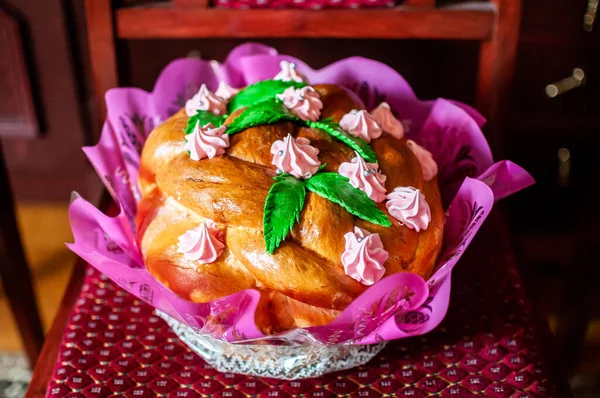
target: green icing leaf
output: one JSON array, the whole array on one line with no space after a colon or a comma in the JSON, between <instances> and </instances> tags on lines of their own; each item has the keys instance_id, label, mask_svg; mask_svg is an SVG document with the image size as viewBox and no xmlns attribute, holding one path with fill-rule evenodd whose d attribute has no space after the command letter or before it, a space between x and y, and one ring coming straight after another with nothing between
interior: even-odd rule
<instances>
[{"instance_id":1,"label":"green icing leaf","mask_svg":"<svg viewBox=\"0 0 600 398\"><path fill-rule=\"evenodd\" d=\"M297 122L301 120L298 117L281 103L274 100L263 101L245 109L238 117L234 119L232 123L227 126L226 134L234 134L251 127L269 124L273 124L284 121L292 121Z\"/></svg>"},{"instance_id":2,"label":"green icing leaf","mask_svg":"<svg viewBox=\"0 0 600 398\"><path fill-rule=\"evenodd\" d=\"M272 255L274 251L286 237L291 230L294 224L299 221L300 215L303 208L306 194L304 183L290 175L285 174L274 178L276 182L271 186L265 202L263 221L263 232L267 251Z\"/></svg>"},{"instance_id":3,"label":"green icing leaf","mask_svg":"<svg viewBox=\"0 0 600 398\"><path fill-rule=\"evenodd\" d=\"M353 149L369 163L376 163L377 159L375 153L366 141L358 137L353 136L340 128L338 123L334 122L329 119L325 120L319 121L307 121L306 124L308 127L320 129L328 133Z\"/></svg>"},{"instance_id":4,"label":"green icing leaf","mask_svg":"<svg viewBox=\"0 0 600 398\"><path fill-rule=\"evenodd\" d=\"M281 93L288 87L293 86L296 88L306 87L307 83L288 81L286 82L278 80L264 80L251 85L242 90L229 101L228 106L229 113L232 113L236 110L244 107L248 107L261 102L274 99L276 95Z\"/></svg>"},{"instance_id":5,"label":"green icing leaf","mask_svg":"<svg viewBox=\"0 0 600 398\"><path fill-rule=\"evenodd\" d=\"M197 123L199 122L202 127L208 123L212 123L216 128L222 125L227 116L228 115L216 115L211 112L207 111L198 110L196 115L193 116L188 119L188 123L185 130L185 134L189 134L192 133Z\"/></svg>"},{"instance_id":6,"label":"green icing leaf","mask_svg":"<svg viewBox=\"0 0 600 398\"><path fill-rule=\"evenodd\" d=\"M392 225L385 213L378 209L375 203L361 190L352 186L347 178L339 174L330 172L316 174L304 182L308 190L344 207L350 213L372 223L388 227Z\"/></svg>"}]
</instances>

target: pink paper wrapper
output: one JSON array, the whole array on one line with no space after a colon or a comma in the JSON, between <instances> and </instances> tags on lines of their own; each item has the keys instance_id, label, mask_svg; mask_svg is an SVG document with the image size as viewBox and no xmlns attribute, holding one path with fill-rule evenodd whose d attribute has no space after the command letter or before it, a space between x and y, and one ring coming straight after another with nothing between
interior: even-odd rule
<instances>
[{"instance_id":1,"label":"pink paper wrapper","mask_svg":"<svg viewBox=\"0 0 600 398\"><path fill-rule=\"evenodd\" d=\"M438 325L447 312L451 282L451 271L497 200L533 184L533 178L520 167L508 161L493 163L489 147L480 129L485 120L479 113L467 105L443 99L420 101L405 80L388 66L372 60L358 57L347 58L319 70L312 69L299 60L278 54L275 49L257 44L245 44L234 49L224 63L191 59L176 60L169 64L160 75L152 93L133 88L112 89L106 94L107 116L99 143L83 149L122 210L116 218L108 217L84 199L76 197L71 204L69 214L75 241L69 248L120 285L124 289L197 332L228 342L265 341L274 344L285 342L320 344L369 344L426 333ZM439 167L440 188L447 213L443 246L434 275L427 281L413 273L398 273L384 278L357 298L338 318L329 325L292 331L275 336L264 336L253 321L259 297L258 291L247 290L207 303L191 303L180 298L157 281L145 268L140 251L135 242L134 220L139 193L136 185L140 154L146 137L155 126L179 110L204 82L213 91L222 79L237 88L277 74L282 59L294 62L311 84L332 83L347 87L361 99L369 110L383 101L388 102L396 115L404 124L407 136L431 151Z\"/></svg>"}]
</instances>

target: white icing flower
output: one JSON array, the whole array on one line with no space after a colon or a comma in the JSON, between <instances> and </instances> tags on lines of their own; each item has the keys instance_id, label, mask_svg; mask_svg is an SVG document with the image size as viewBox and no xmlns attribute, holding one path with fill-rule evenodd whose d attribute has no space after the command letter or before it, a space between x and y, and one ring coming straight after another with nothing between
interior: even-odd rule
<instances>
[{"instance_id":1,"label":"white icing flower","mask_svg":"<svg viewBox=\"0 0 600 398\"><path fill-rule=\"evenodd\" d=\"M190 117L196 115L198 110L204 111L208 111L217 115L222 115L226 113L226 104L224 100L213 93L207 88L205 84L202 84L200 90L190 99L186 103L185 108L186 114Z\"/></svg>"},{"instance_id":2,"label":"white icing flower","mask_svg":"<svg viewBox=\"0 0 600 398\"><path fill-rule=\"evenodd\" d=\"M388 253L384 248L379 234L372 234L365 230L355 226L353 232L349 232L344 235L345 241L345 250L341 256L342 264L344 268L345 274L365 285L372 285L381 279L387 271L383 265L388 260Z\"/></svg>"},{"instance_id":3,"label":"white icing flower","mask_svg":"<svg viewBox=\"0 0 600 398\"><path fill-rule=\"evenodd\" d=\"M289 87L282 93L277 95L277 98L283 102L284 106L293 111L297 116L303 120L317 121L319 119L323 105L320 99L320 95L310 85L302 88L297 89L293 87Z\"/></svg>"},{"instance_id":4,"label":"white icing flower","mask_svg":"<svg viewBox=\"0 0 600 398\"><path fill-rule=\"evenodd\" d=\"M412 140L408 140L407 143L408 146L412 151L418 160L422 169L423 177L425 181L430 181L438 172L438 168L437 164L433 158L432 154L427 150Z\"/></svg>"},{"instance_id":5,"label":"white icing flower","mask_svg":"<svg viewBox=\"0 0 600 398\"><path fill-rule=\"evenodd\" d=\"M224 81L222 81L224 80L220 81L219 85L215 93L215 95L227 101L228 100L239 92L240 90L232 87Z\"/></svg>"},{"instance_id":6,"label":"white icing flower","mask_svg":"<svg viewBox=\"0 0 600 398\"><path fill-rule=\"evenodd\" d=\"M382 133L382 129L371 115L364 110L357 110L355 109L344 115L340 121L340 127L349 133L360 138L361 138L367 142L380 137Z\"/></svg>"},{"instance_id":7,"label":"white icing flower","mask_svg":"<svg viewBox=\"0 0 600 398\"><path fill-rule=\"evenodd\" d=\"M389 104L382 102L371 112L371 116L375 119L385 132L393 136L398 139L402 139L404 135L404 128L401 122L395 118L390 108Z\"/></svg>"},{"instance_id":8,"label":"white icing flower","mask_svg":"<svg viewBox=\"0 0 600 398\"><path fill-rule=\"evenodd\" d=\"M288 134L283 141L279 140L275 141L270 149L273 156L272 164L277 167L278 172L290 174L297 178L309 178L317 172L321 164L317 157L319 150L311 146L309 140L305 138L295 138Z\"/></svg>"},{"instance_id":9,"label":"white icing flower","mask_svg":"<svg viewBox=\"0 0 600 398\"><path fill-rule=\"evenodd\" d=\"M191 261L196 261L201 264L206 264L214 262L220 256L223 251L225 246L222 241L223 239L223 234L212 220L201 223L198 227L188 230L178 238L178 253L182 253L184 258Z\"/></svg>"},{"instance_id":10,"label":"white icing flower","mask_svg":"<svg viewBox=\"0 0 600 398\"><path fill-rule=\"evenodd\" d=\"M409 228L416 230L416 232L427 229L431 218L430 208L423 195L420 190L412 187L396 187L388 196L388 200L386 206L390 215L398 220Z\"/></svg>"},{"instance_id":11,"label":"white icing flower","mask_svg":"<svg viewBox=\"0 0 600 398\"><path fill-rule=\"evenodd\" d=\"M289 81L299 82L303 82L304 80L303 76L297 73L295 64L288 61L282 60L280 64L281 71L273 78L274 80Z\"/></svg>"},{"instance_id":12,"label":"white icing flower","mask_svg":"<svg viewBox=\"0 0 600 398\"><path fill-rule=\"evenodd\" d=\"M379 165L376 163L367 163L360 155L356 154L356 157L351 160L351 162L345 162L340 165L338 169L338 173L348 178L352 186L361 190L366 193L369 198L377 203L384 201L386 197L385 181L387 177L378 171Z\"/></svg>"},{"instance_id":13,"label":"white icing flower","mask_svg":"<svg viewBox=\"0 0 600 398\"><path fill-rule=\"evenodd\" d=\"M215 128L210 122L202 127L198 121L192 133L185 135L186 143L183 150L190 151L190 159L197 161L204 158L212 158L224 154L226 149L229 145L229 136L225 133L226 127L222 126Z\"/></svg>"}]
</instances>

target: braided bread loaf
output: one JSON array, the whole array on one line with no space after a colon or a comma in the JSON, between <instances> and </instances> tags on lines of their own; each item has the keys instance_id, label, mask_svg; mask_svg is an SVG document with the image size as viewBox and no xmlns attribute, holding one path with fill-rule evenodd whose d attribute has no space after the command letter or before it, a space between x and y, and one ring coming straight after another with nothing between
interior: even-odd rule
<instances>
[{"instance_id":1,"label":"braided bread loaf","mask_svg":"<svg viewBox=\"0 0 600 398\"><path fill-rule=\"evenodd\" d=\"M340 258L344 250L344 235L356 226L378 234L389 256L385 264L386 276L398 272L414 272L427 279L431 274L441 246L444 217L436 178L425 183L420 164L406 142L387 135L372 141L371 145L378 159L380 169L387 177L385 184L388 192L398 186L410 186L420 189L424 194L431 210L431 220L427 229L417 232L394 220L391 227L382 227L355 217L340 206L309 191L300 220L287 238L272 255L266 251L263 236L263 209L275 172L270 151L272 143L289 135L308 138L312 146L319 149L319 160L326 165L325 170L336 172L341 163L350 161L354 156L352 149L320 130L297 126L289 122L253 127L232 136L230 146L225 155L193 162L184 150L185 138L183 133L188 119L185 112L181 111L151 132L144 146L139 173L139 184L142 196L138 209L137 222L138 241L148 270L167 287L183 298L195 302L206 302L246 289L256 289L262 293L256 316L257 325L266 333L274 333L296 327L323 325L332 320L368 287L344 274ZM213 220L224 233L225 250L215 261L207 265L185 259L177 250L178 237L207 219ZM323 104L321 117L339 121L345 113L360 107L344 89L331 85L314 85ZM239 115L239 110L228 117L226 125ZM386 206L381 203L377 206L389 217Z\"/></svg>"}]
</instances>

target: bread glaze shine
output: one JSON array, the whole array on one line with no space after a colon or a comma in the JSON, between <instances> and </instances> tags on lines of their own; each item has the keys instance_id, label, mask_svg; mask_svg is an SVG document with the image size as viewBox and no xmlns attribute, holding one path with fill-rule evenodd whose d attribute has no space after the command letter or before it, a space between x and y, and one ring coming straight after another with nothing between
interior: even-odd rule
<instances>
[{"instance_id":1,"label":"bread glaze shine","mask_svg":"<svg viewBox=\"0 0 600 398\"><path fill-rule=\"evenodd\" d=\"M287 238L272 255L266 251L263 236L263 207L275 174L270 151L273 141L280 140L289 135L308 138L313 146L319 149L319 161L327 164L325 170L336 172L341 163L350 161L355 155L352 149L320 130L300 127L290 123L253 127L230 137L230 145L225 155L193 162L184 150L185 138L183 133L188 119L184 111L180 111L151 132L143 148L138 180L142 198L138 205L137 224L137 238L147 269L163 284L184 299L195 302L206 302L246 289L257 289L262 295L256 315L257 326L268 335L292 328L327 324L368 288L345 274L340 259L345 243L344 235L357 226L379 235L390 258L385 262L386 276L399 272L413 272L427 279L432 274L442 241L444 216L436 178L424 182L421 166L406 142L385 134L371 142L382 173L387 176L385 185L388 192L399 186L410 186L422 190L431 210L431 221L427 229L417 233L391 218L392 227L379 226L353 216L340 206L308 191L300 220ZM177 250L178 237L207 219L213 220L224 233L225 249L214 263L200 264L185 259ZM346 113L361 106L342 88L331 85L314 85L323 102L322 119L331 117L336 122ZM229 124L241 112L234 112L224 123ZM386 206L382 203L377 206L389 217Z\"/></svg>"}]
</instances>

